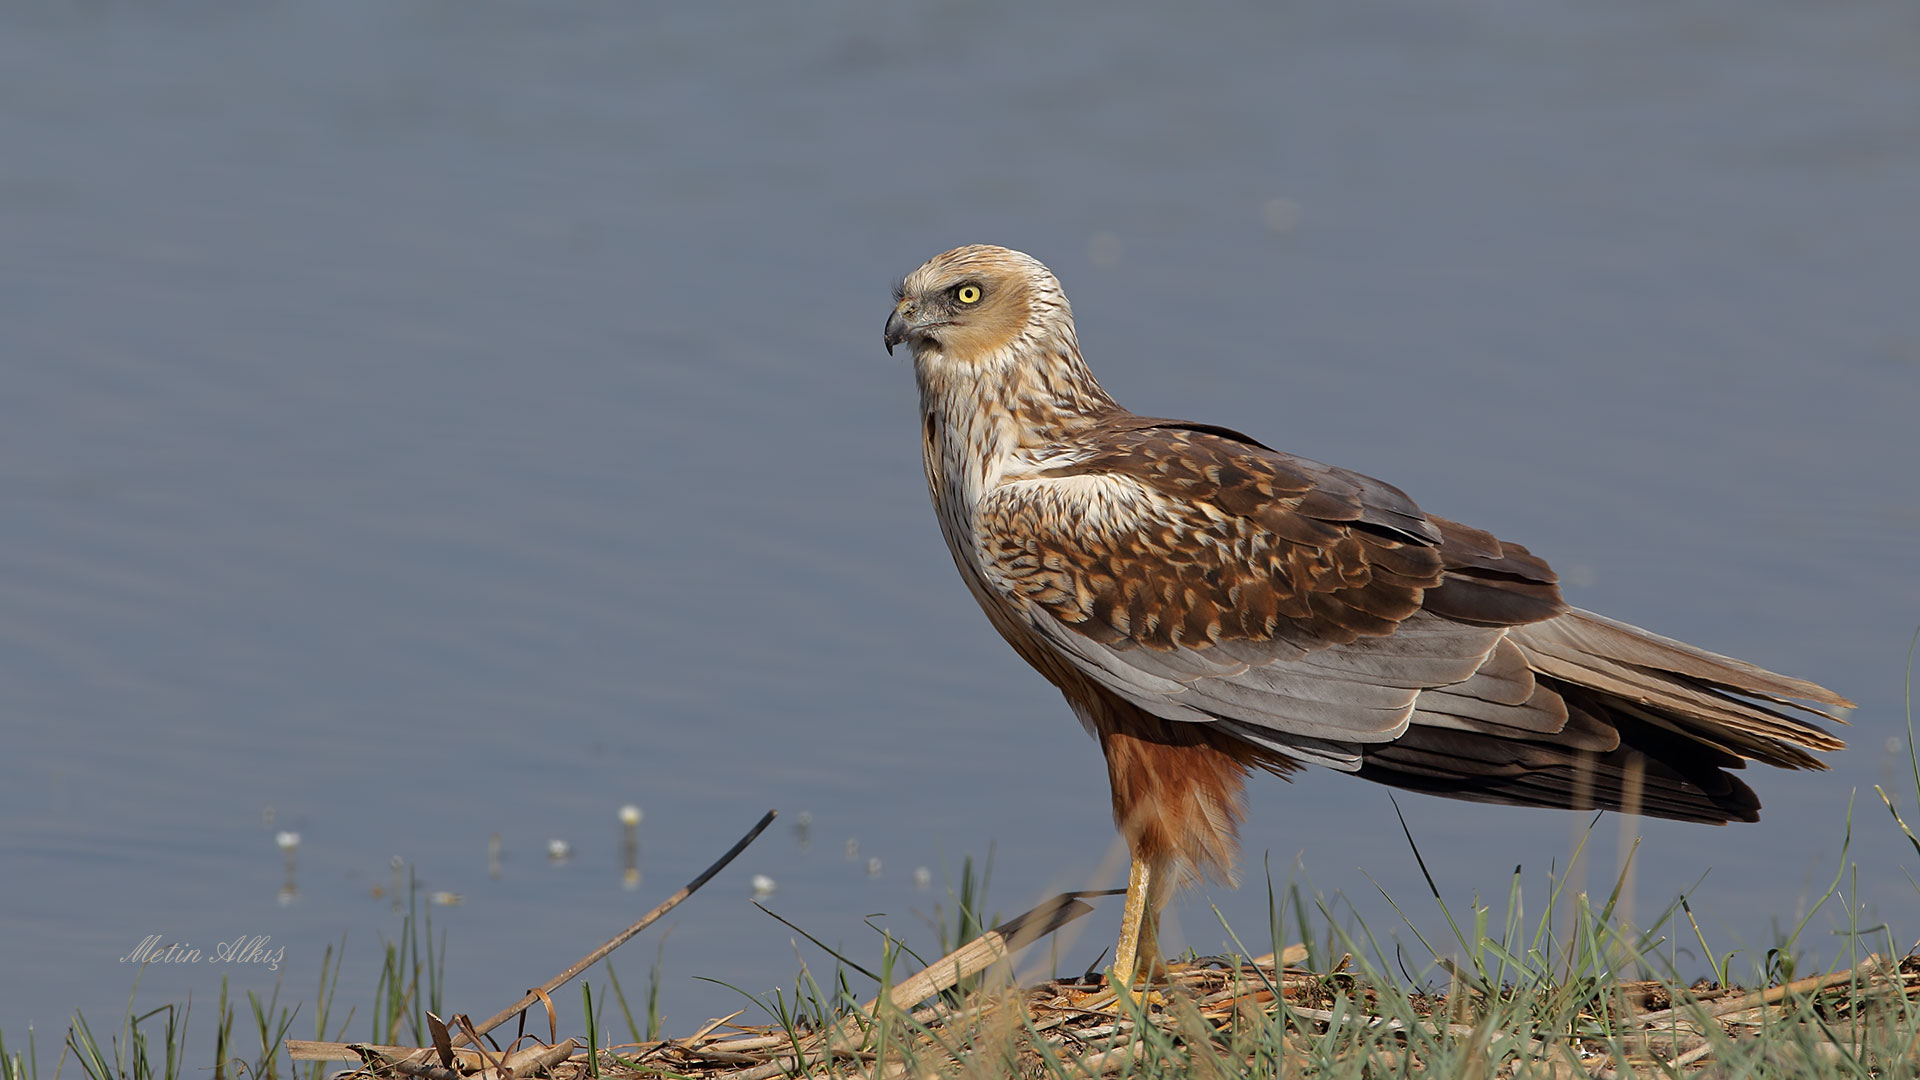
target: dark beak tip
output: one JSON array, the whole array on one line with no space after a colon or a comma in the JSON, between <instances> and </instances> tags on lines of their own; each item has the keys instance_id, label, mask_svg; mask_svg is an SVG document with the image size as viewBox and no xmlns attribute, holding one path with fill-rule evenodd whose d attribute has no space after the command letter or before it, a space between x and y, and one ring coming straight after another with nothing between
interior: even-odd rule
<instances>
[{"instance_id":1,"label":"dark beak tip","mask_svg":"<svg viewBox=\"0 0 1920 1080\"><path fill-rule=\"evenodd\" d=\"M884 328L883 341L889 355L892 355L895 346L905 341L909 334L909 327L906 320L896 311L891 313Z\"/></svg>"}]
</instances>

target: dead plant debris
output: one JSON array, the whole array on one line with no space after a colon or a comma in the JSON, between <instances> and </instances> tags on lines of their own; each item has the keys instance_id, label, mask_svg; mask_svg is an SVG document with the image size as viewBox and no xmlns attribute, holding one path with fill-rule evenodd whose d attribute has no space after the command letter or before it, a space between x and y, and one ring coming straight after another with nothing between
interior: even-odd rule
<instances>
[{"instance_id":1,"label":"dead plant debris","mask_svg":"<svg viewBox=\"0 0 1920 1080\"><path fill-rule=\"evenodd\" d=\"M1616 984L1578 1010L1579 1021L1564 1030L1494 1028L1487 995L1456 986L1450 994L1412 994L1412 1015L1382 1015L1378 994L1342 960L1319 972L1304 969L1308 951L1295 945L1276 958L1211 957L1170 964L1143 1014L1119 1002L1101 976L1051 980L1017 990L1005 981L962 997L952 990L1007 958L1011 950L1083 913L1086 906L1069 894L997 928L834 1022L805 1029L738 1024L739 1014L714 1020L685 1038L601 1048L595 1061L576 1039L540 1042L527 1035L502 1048L456 1047L436 1029L433 1048L297 1042L289 1048L299 1060L358 1060L361 1064L332 1080L508 1080L539 1075L564 1080L700 1077L704 1080L769 1080L784 1076L902 1077L978 1073L1037 1076L1118 1073L1155 1061L1185 1068L1178 1055L1199 1052L1212 1063L1291 1075L1321 1060L1331 1027L1366 1033L1371 1075L1425 1076L1434 1046L1477 1055L1487 1077L1547 1076L1581 1080L1710 1073L1717 1056L1766 1025L1799 1025L1819 1031L1812 1053L1859 1062L1870 1075L1897 1075L1918 1048L1856 1045L1846 1035L1864 1028L1848 1022L1920 1003L1920 958L1911 955L1895 963L1873 954L1858 965L1758 991L1645 982Z\"/></svg>"}]
</instances>

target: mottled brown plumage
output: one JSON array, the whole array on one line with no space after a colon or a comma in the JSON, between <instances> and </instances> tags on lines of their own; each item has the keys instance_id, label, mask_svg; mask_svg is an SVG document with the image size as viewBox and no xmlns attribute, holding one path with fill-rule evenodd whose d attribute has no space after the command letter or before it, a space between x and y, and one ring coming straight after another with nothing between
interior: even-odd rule
<instances>
[{"instance_id":1,"label":"mottled brown plumage","mask_svg":"<svg viewBox=\"0 0 1920 1080\"><path fill-rule=\"evenodd\" d=\"M1521 546L1424 512L1399 490L1371 478L1283 453L1227 428L1132 415L1106 395L1082 360L1070 308L1053 274L1029 255L980 245L938 255L902 281L885 333L887 346L910 345L919 387L927 480L944 536L963 579L999 633L1064 695L1106 754L1117 821L1135 858L1118 972L1132 977L1136 944L1150 963L1154 916L1173 873L1232 874L1244 776L1255 768L1283 774L1310 761L1404 788L1477 801L1563 808L1604 808L1707 823L1757 819L1758 799L1730 772L1752 759L1787 768L1824 768L1809 751L1839 750L1843 743L1801 715L1850 704L1834 692L1567 606L1550 567Z\"/></svg>"}]
</instances>

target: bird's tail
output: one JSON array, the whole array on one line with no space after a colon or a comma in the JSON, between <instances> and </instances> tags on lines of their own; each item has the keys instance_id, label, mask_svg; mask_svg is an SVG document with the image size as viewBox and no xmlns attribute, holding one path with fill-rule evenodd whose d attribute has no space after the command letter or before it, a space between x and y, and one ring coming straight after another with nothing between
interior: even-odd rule
<instances>
[{"instance_id":1,"label":"bird's tail","mask_svg":"<svg viewBox=\"0 0 1920 1080\"><path fill-rule=\"evenodd\" d=\"M1805 717L1811 715L1842 723L1840 717L1817 706L1852 708L1850 700L1813 682L1785 676L1577 608L1556 618L1515 628L1510 635L1536 671L1589 692L1591 696L1619 703L1611 707L1700 744L1784 768L1822 769L1826 766L1808 752L1841 750L1845 743Z\"/></svg>"},{"instance_id":2,"label":"bird's tail","mask_svg":"<svg viewBox=\"0 0 1920 1080\"><path fill-rule=\"evenodd\" d=\"M1475 801L1581 809L1603 809L1699 822L1756 821L1760 803L1749 787L1728 772L1754 760L1785 768L1825 769L1812 752L1838 750L1845 744L1810 718L1841 719L1824 707L1851 707L1847 699L1817 684L1775 673L1576 608L1552 619L1513 628L1508 637L1524 654L1540 685L1565 700L1568 719L1560 731L1517 738L1479 730L1414 725L1394 743L1364 749L1360 776L1392 785Z\"/></svg>"}]
</instances>

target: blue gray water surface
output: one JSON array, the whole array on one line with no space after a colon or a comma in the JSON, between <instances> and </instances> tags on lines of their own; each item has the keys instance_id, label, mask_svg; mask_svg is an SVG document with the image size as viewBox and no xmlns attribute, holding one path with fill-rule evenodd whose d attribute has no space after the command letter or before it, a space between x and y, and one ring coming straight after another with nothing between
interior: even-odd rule
<instances>
[{"instance_id":1,"label":"blue gray water surface","mask_svg":"<svg viewBox=\"0 0 1920 1080\"><path fill-rule=\"evenodd\" d=\"M485 1015L576 958L692 876L770 806L783 824L618 961L631 991L664 941L666 1024L678 1033L741 1003L701 975L764 992L797 971L792 932L748 906L751 876L773 878L772 907L863 961L879 956L868 914L917 942L963 855L992 853L995 908L1117 880L1100 757L1055 695L995 638L953 574L922 491L910 370L879 345L891 280L947 246L986 241L1028 249L1062 276L1091 362L1117 397L1141 411L1204 419L1398 483L1426 507L1525 543L1560 566L1576 603L1837 687L1863 705L1830 774L1754 774L1766 820L1729 830L1646 824L1634 896L1646 915L1707 874L1694 903L1715 946L1767 945L1834 873L1851 798L1862 923L1920 935L1915 862L1870 791L1902 774L1901 669L1920 598L1920 12L1903 3L1578 4L1479 2L1184 8L1182 14L1027 4L509 7L462 4L6 5L0 24L0 1030L56 1040L76 1006L101 1023L123 1007L147 935L202 948L201 963L150 966L139 999L210 1007L221 980L310 1000L325 944L347 939L343 1004L368 1002L395 857L464 903L433 913L448 942L448 1009ZM1384 789L1317 772L1254 785L1245 835L1252 888L1190 892L1170 936L1207 952L1225 940L1209 903L1264 945L1266 861L1392 929L1375 880L1429 927L1437 921ZM1501 897L1522 863L1534 911L1586 818L1399 797L1448 898ZM639 886L622 888L619 806L641 806ZM1113 940L1110 903L1060 955L1076 971ZM217 944L267 935L281 967L214 959ZM1599 825L1590 888L1611 876L1620 827ZM1821 915L1806 942L1826 956L1839 915ZM291 886L275 840L300 834Z\"/></svg>"}]
</instances>

